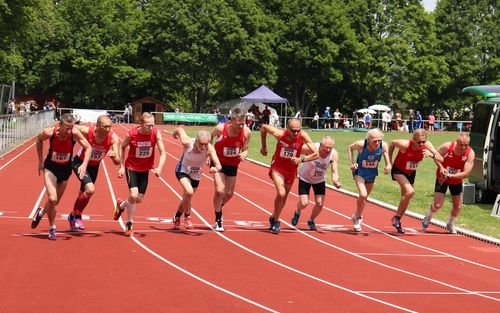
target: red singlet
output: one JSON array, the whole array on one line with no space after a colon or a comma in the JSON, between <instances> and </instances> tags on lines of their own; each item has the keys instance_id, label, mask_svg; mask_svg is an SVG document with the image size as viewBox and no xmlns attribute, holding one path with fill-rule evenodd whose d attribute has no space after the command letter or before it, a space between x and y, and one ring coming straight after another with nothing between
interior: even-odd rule
<instances>
[{"instance_id":1,"label":"red singlet","mask_svg":"<svg viewBox=\"0 0 500 313\"><path fill-rule=\"evenodd\" d=\"M454 151L456 143L454 140L451 144L447 153L444 157L443 166L447 170L449 174L455 174L463 171L464 166L469 156L471 150L468 146L463 156L459 156L455 154L454 155ZM452 185L458 185L463 183L461 179L447 179L445 184ZM439 167L436 172L437 178L441 174L439 173Z\"/></svg>"},{"instance_id":2,"label":"red singlet","mask_svg":"<svg viewBox=\"0 0 500 313\"><path fill-rule=\"evenodd\" d=\"M158 129L153 127L151 134L147 135L141 134L139 132L140 126L129 130L128 134L130 138L129 149L128 155L125 164L126 168L138 172L146 172L153 168L154 162L155 151L155 147L157 140L157 135Z\"/></svg>"},{"instance_id":3,"label":"red singlet","mask_svg":"<svg viewBox=\"0 0 500 313\"><path fill-rule=\"evenodd\" d=\"M90 127L88 132L87 139L91 147L91 156L89 161L88 166L97 166L104 157L112 145L112 137L113 133L109 132L103 143L97 143L95 137L94 131L94 127ZM85 149L81 148L77 151L77 156L81 158L81 156L85 154Z\"/></svg>"},{"instance_id":4,"label":"red singlet","mask_svg":"<svg viewBox=\"0 0 500 313\"><path fill-rule=\"evenodd\" d=\"M68 135L67 139L61 142L57 136L57 132L60 127L59 123L58 125L54 127L53 133L50 140L50 145L47 158L48 158L55 163L62 165L68 164L70 162L73 151L74 142L72 130Z\"/></svg>"},{"instance_id":5,"label":"red singlet","mask_svg":"<svg viewBox=\"0 0 500 313\"><path fill-rule=\"evenodd\" d=\"M240 135L235 137L230 137L228 133L228 129L229 123L225 123L222 133L217 138L216 142L214 146L218 157L222 165L233 166L238 166L240 162L239 155L243 146L245 138L245 132L244 127L241 131Z\"/></svg>"},{"instance_id":6,"label":"red singlet","mask_svg":"<svg viewBox=\"0 0 500 313\"><path fill-rule=\"evenodd\" d=\"M395 160L394 159L394 164L397 169L406 174L410 174L415 171L416 171L418 164L423 158L422 150L413 150L413 140L409 138L409 146L404 153L399 150Z\"/></svg>"}]
</instances>

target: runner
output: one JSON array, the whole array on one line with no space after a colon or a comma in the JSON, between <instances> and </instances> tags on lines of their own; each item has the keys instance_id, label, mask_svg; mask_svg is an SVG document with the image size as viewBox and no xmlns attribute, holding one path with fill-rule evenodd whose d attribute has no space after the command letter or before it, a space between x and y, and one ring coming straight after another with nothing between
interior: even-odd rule
<instances>
[{"instance_id":1,"label":"runner","mask_svg":"<svg viewBox=\"0 0 500 313\"><path fill-rule=\"evenodd\" d=\"M110 131L112 126L112 122L109 116L105 115L98 116L97 122L94 127L82 126L76 126L85 137L91 146L91 155L85 176L80 181L80 189L79 194L74 204L73 211L67 216L71 231L84 230L85 228L82 218L83 211L87 205L95 191L95 184L97 177L101 160L105 157L110 148L112 149L110 156L115 165L120 165L119 150L119 140L116 134ZM81 157L86 151L81 147L73 159L73 171L78 175L76 170L82 163Z\"/></svg>"},{"instance_id":2,"label":"runner","mask_svg":"<svg viewBox=\"0 0 500 313\"><path fill-rule=\"evenodd\" d=\"M183 189L183 196L181 201L173 218L174 227L180 226L180 220L183 213L185 220L184 225L186 229L192 229L193 225L191 221L190 214L192 198L198 187L202 176L202 171L203 165L207 163L207 158L211 160L210 172L215 174L221 170L221 166L215 150L211 143L211 136L209 132L202 130L198 131L196 138L190 138L186 133L183 128L177 128L173 134L174 139L180 139L182 146L183 144L184 151L175 169L176 175Z\"/></svg>"},{"instance_id":3,"label":"runner","mask_svg":"<svg viewBox=\"0 0 500 313\"><path fill-rule=\"evenodd\" d=\"M236 107L231 110L231 118L229 122L224 124L219 124L212 130L211 137L217 139L214 146L218 157L222 166L222 170L214 173L214 180L215 190L213 199L213 203L215 212L215 224L214 229L217 231L224 231L222 207L232 198L235 188L238 166L241 161L245 160L248 154L248 147L251 135L250 129L245 126L245 121L246 113L240 108Z\"/></svg>"},{"instance_id":4,"label":"runner","mask_svg":"<svg viewBox=\"0 0 500 313\"><path fill-rule=\"evenodd\" d=\"M297 208L291 221L292 225L297 226L302 210L308 205L309 199L309 193L312 186L315 197L315 205L312 210L310 217L307 222L310 230L315 231L317 230L315 222L315 218L319 215L323 208L325 194L326 188L325 177L329 164L331 167L331 178L333 183L336 188L341 188L341 184L338 173L338 153L334 148L334 139L330 136L326 136L322 138L320 143L316 143L315 146L318 152L318 157L316 160L304 163L300 168L299 173L299 200L297 203ZM308 155L313 153L305 143L302 147L302 153Z\"/></svg>"},{"instance_id":5,"label":"runner","mask_svg":"<svg viewBox=\"0 0 500 313\"><path fill-rule=\"evenodd\" d=\"M137 204L143 201L148 184L149 170L153 170L153 173L158 177L160 176L166 157L164 146L162 140L161 133L154 126L154 116L146 111L140 118L140 126L130 129L123 141L120 151L120 168L118 172L118 177L121 178L126 173L129 190L129 194L128 199L124 201L118 198L113 216L114 220L118 220L125 209L128 208L128 215L125 233L128 237L133 235L133 220ZM158 166L154 169L155 144L160 153ZM126 146L130 146L126 160L124 160Z\"/></svg>"},{"instance_id":6,"label":"runner","mask_svg":"<svg viewBox=\"0 0 500 313\"><path fill-rule=\"evenodd\" d=\"M459 215L461 210L463 194L463 179L467 178L472 170L475 157L475 153L469 145L470 138L468 133L460 133L456 141L450 141L442 144L438 149L439 154L444 158L443 163L437 163L438 167L436 171L436 177L434 199L433 203L431 203L429 211L422 221L422 227L424 231L427 229L433 214L437 212L443 205L445 194L449 186L453 207L446 227L449 232L454 234L457 233L454 223L456 219Z\"/></svg>"},{"instance_id":7,"label":"runner","mask_svg":"<svg viewBox=\"0 0 500 313\"><path fill-rule=\"evenodd\" d=\"M367 199L374 186L375 180L378 175L378 165L383 155L385 163L384 174L390 173L391 167L387 144L382 141L383 137L383 133L377 128L367 131L366 139L357 141L348 146L348 154L349 162L358 191L357 207L355 212L351 218L354 230L359 233L362 230L363 212ZM358 153L355 163L353 162L355 149Z\"/></svg>"},{"instance_id":8,"label":"runner","mask_svg":"<svg viewBox=\"0 0 500 313\"><path fill-rule=\"evenodd\" d=\"M415 193L413 186L416 174L416 170L419 162L426 156L432 158L441 163L443 158L434 147L431 142L427 141L427 132L423 129L415 129L412 139L401 139L391 141L389 147L389 157L391 161L395 147L399 149L398 153L392 164L391 176L399 184L401 191L401 196L397 211L392 220L392 224L400 234L405 232L400 221L406 210L411 200Z\"/></svg>"},{"instance_id":9,"label":"runner","mask_svg":"<svg viewBox=\"0 0 500 313\"><path fill-rule=\"evenodd\" d=\"M274 202L274 211L269 219L271 231L276 234L280 232L280 222L279 220L281 212L286 202L287 197L292 186L297 173L297 168L298 164L316 159L318 155L316 148L309 135L301 130L301 122L297 119L293 118L288 121L287 129L281 129L268 125L263 125L261 129L261 140L262 146L260 151L262 155L267 156L267 151L266 134L269 133L278 140L275 152L272 159L269 175L275 184L276 192L276 196ZM302 148L304 143L312 153L306 156L301 156Z\"/></svg>"},{"instance_id":10,"label":"runner","mask_svg":"<svg viewBox=\"0 0 500 313\"><path fill-rule=\"evenodd\" d=\"M55 222L56 212L56 207L64 193L71 173L71 161L75 140L88 151L86 151L81 164L76 170L80 179L84 177L91 153L89 144L80 131L74 127L75 121L72 115L66 113L61 116L59 123L54 126L48 127L42 130L37 139L37 152L39 161L38 168L39 176L43 171L44 175L44 182L48 198L44 207L38 207L31 224L31 228L36 228L40 222L44 213L47 212L49 224L49 240L56 240L57 235ZM44 162L43 160L43 141L50 139L50 146Z\"/></svg>"}]
</instances>

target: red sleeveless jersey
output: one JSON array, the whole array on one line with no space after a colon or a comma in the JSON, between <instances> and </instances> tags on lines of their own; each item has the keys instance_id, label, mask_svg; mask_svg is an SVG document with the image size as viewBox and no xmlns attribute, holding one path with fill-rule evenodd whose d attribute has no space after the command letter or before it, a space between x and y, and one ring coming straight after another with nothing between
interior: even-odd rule
<instances>
[{"instance_id":1,"label":"red sleeveless jersey","mask_svg":"<svg viewBox=\"0 0 500 313\"><path fill-rule=\"evenodd\" d=\"M87 134L87 139L91 147L91 156L88 165L91 166L95 166L99 164L109 150L112 145L112 137L113 133L109 131L108 135L102 143L97 143L95 137L94 131L94 127L89 127L88 136ZM85 154L85 148L80 148L77 153L77 156L81 158L81 156Z\"/></svg>"},{"instance_id":2,"label":"red sleeveless jersey","mask_svg":"<svg viewBox=\"0 0 500 313\"><path fill-rule=\"evenodd\" d=\"M278 141L275 152L273 156L271 164L271 168L277 167L290 173L296 175L298 166L289 160L293 157L300 157L301 152L303 143L301 133L300 131L296 139L289 140L287 137L287 130L285 130L282 135Z\"/></svg>"},{"instance_id":3,"label":"red sleeveless jersey","mask_svg":"<svg viewBox=\"0 0 500 313\"><path fill-rule=\"evenodd\" d=\"M61 127L58 123L54 128L53 133L50 140L50 145L47 158L56 163L62 165L68 164L70 162L73 151L74 143L73 135L72 130L69 134L66 140L62 141L58 139L57 134L58 129Z\"/></svg>"},{"instance_id":4,"label":"red sleeveless jersey","mask_svg":"<svg viewBox=\"0 0 500 313\"><path fill-rule=\"evenodd\" d=\"M126 168L134 171L141 172L146 172L153 168L154 162L155 151L155 147L157 140L157 135L158 129L153 127L151 134L147 135L141 134L139 132L140 126L128 130L128 134L130 138L129 149L128 155L125 164Z\"/></svg>"},{"instance_id":5,"label":"red sleeveless jersey","mask_svg":"<svg viewBox=\"0 0 500 313\"><path fill-rule=\"evenodd\" d=\"M226 123L221 134L217 137L216 142L214 146L219 160L222 165L233 166L238 166L240 162L239 155L243 146L245 138L245 134L244 127L241 131L240 135L235 137L229 137L228 130L229 123Z\"/></svg>"},{"instance_id":6,"label":"red sleeveless jersey","mask_svg":"<svg viewBox=\"0 0 500 313\"><path fill-rule=\"evenodd\" d=\"M422 150L413 150L413 141L414 140L410 139L408 148L407 148L405 154L399 150L395 160L394 161L394 166L402 172L406 174L410 174L416 171L418 164L423 158Z\"/></svg>"},{"instance_id":7,"label":"red sleeveless jersey","mask_svg":"<svg viewBox=\"0 0 500 313\"><path fill-rule=\"evenodd\" d=\"M456 145L456 141L452 141L452 142L447 153L444 157L443 166L447 170L449 174L455 174L463 171L464 166L469 156L471 150L468 146L465 152L462 156L455 155L454 150ZM448 179L445 184L452 185L457 185L462 184L462 179ZM437 178L441 174L439 173L439 167L436 172Z\"/></svg>"}]
</instances>

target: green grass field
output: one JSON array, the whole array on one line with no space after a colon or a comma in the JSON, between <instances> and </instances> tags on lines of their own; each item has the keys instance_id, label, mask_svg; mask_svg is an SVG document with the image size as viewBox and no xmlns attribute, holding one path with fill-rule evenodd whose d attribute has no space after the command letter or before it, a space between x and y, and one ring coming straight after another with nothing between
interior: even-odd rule
<instances>
[{"instance_id":1,"label":"green grass field","mask_svg":"<svg viewBox=\"0 0 500 313\"><path fill-rule=\"evenodd\" d=\"M457 226L500 239L500 218L490 216L492 204L474 204L472 205L463 205L461 213L456 222ZM359 132L327 131L310 131L309 133L313 141L317 142L326 134L331 135L335 140L335 147L339 153L339 173L343 188L350 191L357 192L348 163L347 146L357 140L364 139L367 133ZM436 164L431 160L426 158L419 165L414 186L416 193L409 206L408 211L425 214L433 200ZM399 202L400 194L399 186L391 178L390 174L383 175L383 160L379 168L379 176L376 180L375 185L370 197L397 206ZM268 157L260 155L260 132L253 131L249 151L249 158L268 164L270 163L276 142L273 137L268 136L267 143L269 150ZM456 139L456 133L440 133L436 134L429 134L428 138L436 148L441 144L447 141ZM447 193L443 208L432 217L445 222L448 220L451 208L451 196ZM388 142L391 140L411 137L409 133L391 132L385 134L384 141ZM188 133L194 136L195 130L191 129ZM327 183L332 183L329 174Z\"/></svg>"}]
</instances>

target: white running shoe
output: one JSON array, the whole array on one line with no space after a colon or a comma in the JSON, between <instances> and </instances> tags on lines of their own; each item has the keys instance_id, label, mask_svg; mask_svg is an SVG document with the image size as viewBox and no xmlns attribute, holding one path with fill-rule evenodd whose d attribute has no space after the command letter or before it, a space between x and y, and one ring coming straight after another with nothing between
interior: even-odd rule
<instances>
[{"instance_id":1,"label":"white running shoe","mask_svg":"<svg viewBox=\"0 0 500 313\"><path fill-rule=\"evenodd\" d=\"M448 222L446 226L446 228L449 232L449 233L453 234L457 234L457 230L455 229L455 225L452 223Z\"/></svg>"},{"instance_id":2,"label":"white running shoe","mask_svg":"<svg viewBox=\"0 0 500 313\"><path fill-rule=\"evenodd\" d=\"M424 218L421 223L422 225L422 230L425 231L428 227L430 223L431 218L428 213Z\"/></svg>"},{"instance_id":3,"label":"white running shoe","mask_svg":"<svg viewBox=\"0 0 500 313\"><path fill-rule=\"evenodd\" d=\"M217 220L214 226L214 230L218 232L224 232L223 222L222 219L218 221Z\"/></svg>"},{"instance_id":4,"label":"white running shoe","mask_svg":"<svg viewBox=\"0 0 500 313\"><path fill-rule=\"evenodd\" d=\"M362 231L362 227L361 227L363 219L362 217L357 217L354 213L351 218L351 220L353 224L353 228L356 232L360 232Z\"/></svg>"}]
</instances>

